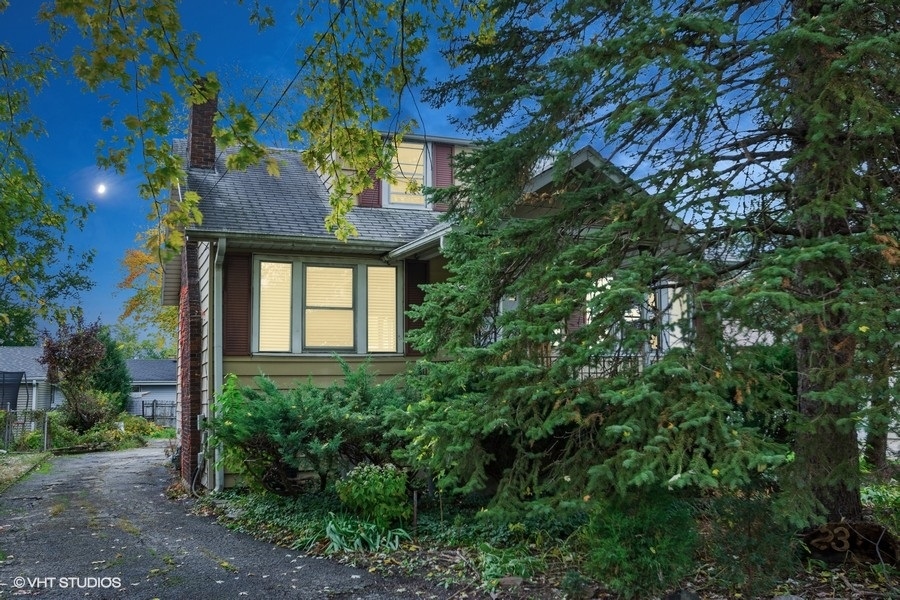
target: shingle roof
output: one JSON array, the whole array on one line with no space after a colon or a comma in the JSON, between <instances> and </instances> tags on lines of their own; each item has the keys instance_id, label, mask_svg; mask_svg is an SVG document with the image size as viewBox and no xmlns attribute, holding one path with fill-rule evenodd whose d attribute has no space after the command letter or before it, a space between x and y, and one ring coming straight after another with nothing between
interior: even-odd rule
<instances>
[{"instance_id":1,"label":"shingle roof","mask_svg":"<svg viewBox=\"0 0 900 600\"><path fill-rule=\"evenodd\" d=\"M176 383L176 361L171 359L128 359L126 362L133 383L145 382L172 383Z\"/></svg>"},{"instance_id":2,"label":"shingle roof","mask_svg":"<svg viewBox=\"0 0 900 600\"><path fill-rule=\"evenodd\" d=\"M29 346L27 347L0 347L0 371L17 372L25 371L27 380L46 380L46 367L37 361L44 350L39 346ZM176 379L176 361L169 359L131 359L126 361L129 372L134 382L147 382L174 383Z\"/></svg>"},{"instance_id":3,"label":"shingle roof","mask_svg":"<svg viewBox=\"0 0 900 600\"><path fill-rule=\"evenodd\" d=\"M324 222L330 211L327 189L319 176L304 166L297 151L271 148L268 152L279 164L279 176L269 175L263 163L242 171L228 170L225 166L226 159L234 151L228 150L218 153L215 170L188 169L187 189L198 193L201 197L200 208L203 218L202 224L191 227L190 232L217 234L232 234L286 237L321 238L323 242L334 242L334 235L325 229ZM437 217L432 211L390 208L370 208L354 207L348 217L358 230L360 236L352 238L354 242L375 242L399 246L414 239L437 224ZM174 150L184 154L185 140L176 140Z\"/></svg>"},{"instance_id":4,"label":"shingle roof","mask_svg":"<svg viewBox=\"0 0 900 600\"><path fill-rule=\"evenodd\" d=\"M43 350L41 346L17 346L15 347L0 347L0 371L15 372L26 372L25 376L27 380L45 380L47 373L46 367L38 362L38 358L42 355Z\"/></svg>"}]
</instances>

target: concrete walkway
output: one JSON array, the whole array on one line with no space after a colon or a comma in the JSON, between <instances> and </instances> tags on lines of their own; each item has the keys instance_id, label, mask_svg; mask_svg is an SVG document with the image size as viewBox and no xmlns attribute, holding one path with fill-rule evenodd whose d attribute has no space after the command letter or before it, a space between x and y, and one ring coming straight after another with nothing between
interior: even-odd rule
<instances>
[{"instance_id":1,"label":"concrete walkway","mask_svg":"<svg viewBox=\"0 0 900 600\"><path fill-rule=\"evenodd\" d=\"M0 494L0 598L24 595L45 598L221 599L225 598L378 599L444 598L449 593L424 581L387 579L327 560L304 557L298 553L231 532L207 518L190 514L191 500L169 501L162 492L173 480L165 465L164 444L157 441L145 449L55 457L48 472L41 468Z\"/></svg>"}]
</instances>

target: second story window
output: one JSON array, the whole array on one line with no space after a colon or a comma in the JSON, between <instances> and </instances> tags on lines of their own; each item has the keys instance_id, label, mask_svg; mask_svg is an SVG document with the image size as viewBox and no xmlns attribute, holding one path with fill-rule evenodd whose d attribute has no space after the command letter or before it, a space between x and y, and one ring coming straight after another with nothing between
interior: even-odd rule
<instances>
[{"instance_id":1,"label":"second story window","mask_svg":"<svg viewBox=\"0 0 900 600\"><path fill-rule=\"evenodd\" d=\"M359 194L357 201L358 206L370 208L392 207L429 209L439 211L446 210L446 206L435 204L424 194L425 188L445 188L451 186L454 181L452 162L460 147L446 142L405 141L399 144L392 171L395 181L377 180L372 187Z\"/></svg>"},{"instance_id":2,"label":"second story window","mask_svg":"<svg viewBox=\"0 0 900 600\"><path fill-rule=\"evenodd\" d=\"M387 198L387 203L393 205L406 205L425 206L423 188L430 183L426 178L427 152L427 146L420 143L409 143L403 142L398 147L393 173L397 180L395 183L386 186Z\"/></svg>"}]
</instances>

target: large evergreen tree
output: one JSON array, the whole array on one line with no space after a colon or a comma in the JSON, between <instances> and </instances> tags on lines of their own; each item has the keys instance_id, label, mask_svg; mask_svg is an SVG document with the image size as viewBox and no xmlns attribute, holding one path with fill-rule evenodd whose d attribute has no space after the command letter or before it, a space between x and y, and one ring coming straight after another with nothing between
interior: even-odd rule
<instances>
[{"instance_id":1,"label":"large evergreen tree","mask_svg":"<svg viewBox=\"0 0 900 600\"><path fill-rule=\"evenodd\" d=\"M460 38L451 52L461 71L433 89L435 100L469 105L473 133L492 132L496 139L456 163L462 185L449 200L456 230L447 245L451 281L432 285L418 314L427 322L414 341L430 355L452 359L422 370L416 449L457 482L480 485L492 463L503 467L500 498L527 500L530 494L570 497L650 485L714 487L745 485L756 474L786 461L777 478L794 517L860 518L857 426L867 413L871 364L891 370L898 322L898 177L900 8L891 3L820 1L631 0L590 2L566 0L551 4L527 1L492 3L493 28ZM751 337L791 344L798 364L795 398L788 397L790 373L774 374L765 350L747 346ZM646 353L679 336L687 343L649 366L629 369L628 355ZM556 166L555 186L535 195L528 181L552 157ZM568 168L586 143L610 162L582 172ZM792 455L770 435L772 414L785 415ZM579 312L586 324L573 328L571 316ZM689 309L673 313L660 303Z\"/></svg>"}]
</instances>

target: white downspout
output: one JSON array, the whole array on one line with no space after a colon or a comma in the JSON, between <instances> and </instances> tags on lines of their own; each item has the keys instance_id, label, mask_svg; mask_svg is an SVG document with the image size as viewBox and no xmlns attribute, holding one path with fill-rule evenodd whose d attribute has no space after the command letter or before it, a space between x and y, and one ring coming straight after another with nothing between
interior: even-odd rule
<instances>
[{"instance_id":1,"label":"white downspout","mask_svg":"<svg viewBox=\"0 0 900 600\"><path fill-rule=\"evenodd\" d=\"M221 393L223 385L223 316L222 312L223 296L223 265L226 248L226 238L219 238L216 247L215 262L213 282L213 308L212 312L213 326L213 339L212 352L213 370L211 379L213 383L213 399ZM215 460L214 491L221 492L224 488L225 473L222 454L223 450L221 444L217 444L214 452ZM214 403L211 410L217 410Z\"/></svg>"},{"instance_id":2,"label":"white downspout","mask_svg":"<svg viewBox=\"0 0 900 600\"><path fill-rule=\"evenodd\" d=\"M37 402L37 380L33 379L31 382L32 392L32 411L38 411Z\"/></svg>"}]
</instances>

